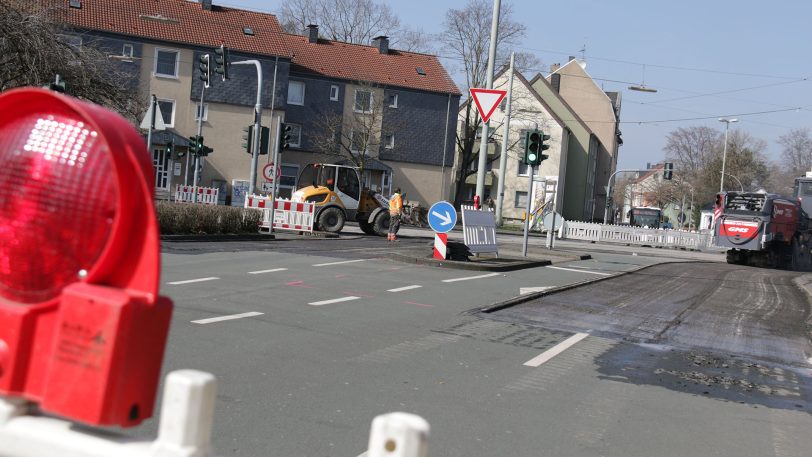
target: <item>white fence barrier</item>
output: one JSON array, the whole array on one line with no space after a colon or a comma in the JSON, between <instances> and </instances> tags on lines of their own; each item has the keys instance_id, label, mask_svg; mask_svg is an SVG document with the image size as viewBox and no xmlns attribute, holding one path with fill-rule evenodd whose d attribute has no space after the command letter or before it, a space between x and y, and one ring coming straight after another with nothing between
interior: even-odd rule
<instances>
[{"instance_id":1,"label":"white fence barrier","mask_svg":"<svg viewBox=\"0 0 812 457\"><path fill-rule=\"evenodd\" d=\"M660 247L683 248L687 249L700 250L714 249L712 232L691 232L676 230L651 229L629 226L607 225L592 223L569 221L565 220L562 237L566 239L581 240L599 242L610 242L634 245L642 245Z\"/></svg>"},{"instance_id":2,"label":"white fence barrier","mask_svg":"<svg viewBox=\"0 0 812 457\"><path fill-rule=\"evenodd\" d=\"M197 187L197 195L196 202L211 205L217 205L219 196L219 188L201 187ZM190 203L194 201L194 186L188 186L177 184L175 192L175 202L181 202Z\"/></svg>"},{"instance_id":3,"label":"white fence barrier","mask_svg":"<svg viewBox=\"0 0 812 457\"><path fill-rule=\"evenodd\" d=\"M311 203L298 203L285 199L277 199L275 206L273 226L275 230L278 229L312 232L313 230L315 211L315 204ZM261 209L263 212L263 217L261 227L267 229L270 227L270 198L256 195L252 195L246 198L245 207Z\"/></svg>"}]
</instances>

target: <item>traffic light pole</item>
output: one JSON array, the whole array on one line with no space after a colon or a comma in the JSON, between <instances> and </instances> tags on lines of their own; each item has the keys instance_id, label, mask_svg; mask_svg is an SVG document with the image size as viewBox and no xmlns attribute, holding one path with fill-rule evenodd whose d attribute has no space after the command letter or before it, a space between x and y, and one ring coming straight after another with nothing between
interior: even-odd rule
<instances>
[{"instance_id":1,"label":"traffic light pole","mask_svg":"<svg viewBox=\"0 0 812 457\"><path fill-rule=\"evenodd\" d=\"M525 214L525 221L523 238L522 249L522 256L526 258L527 254L528 237L529 227L530 215L532 199L533 181L535 170L535 165L530 164L529 169L528 187Z\"/></svg>"},{"instance_id":2,"label":"traffic light pole","mask_svg":"<svg viewBox=\"0 0 812 457\"><path fill-rule=\"evenodd\" d=\"M261 138L261 120L262 108L261 104L262 82L262 69L259 60L247 60L245 61L233 62L232 65L254 65L257 72L257 96L254 113L254 123L252 151L252 156L249 179L249 195L255 194L256 178Z\"/></svg>"},{"instance_id":3,"label":"traffic light pole","mask_svg":"<svg viewBox=\"0 0 812 457\"><path fill-rule=\"evenodd\" d=\"M194 167L193 190L192 202L197 203L197 189L199 177L200 160L200 156L195 150L194 155ZM204 105L205 83L201 89L201 93L198 110L198 116L197 135L199 138L202 134L203 108Z\"/></svg>"},{"instance_id":4,"label":"traffic light pole","mask_svg":"<svg viewBox=\"0 0 812 457\"><path fill-rule=\"evenodd\" d=\"M515 53L511 53L509 82L507 95L505 124L505 128L503 138L503 145L500 153L499 172L499 176L497 186L497 195L495 211L496 213L496 222L497 226L501 226L503 222L502 212L504 201L504 187L506 175L507 161L507 152L509 148L509 140L512 103L512 92L514 72L514 63Z\"/></svg>"}]
</instances>

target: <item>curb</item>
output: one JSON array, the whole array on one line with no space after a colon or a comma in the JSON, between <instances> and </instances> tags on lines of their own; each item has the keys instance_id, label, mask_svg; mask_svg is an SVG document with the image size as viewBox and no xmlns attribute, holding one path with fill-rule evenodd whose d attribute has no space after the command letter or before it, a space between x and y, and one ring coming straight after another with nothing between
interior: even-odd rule
<instances>
[{"instance_id":1,"label":"curb","mask_svg":"<svg viewBox=\"0 0 812 457\"><path fill-rule=\"evenodd\" d=\"M549 295L587 285L616 278L657 266L666 264L687 263L708 263L701 261L671 261L647 265L633 270L621 272L615 275L586 280L553 288L516 297L481 308L476 308L465 313L468 314L476 314L481 313L488 314L502 310L539 298Z\"/></svg>"},{"instance_id":2,"label":"curb","mask_svg":"<svg viewBox=\"0 0 812 457\"><path fill-rule=\"evenodd\" d=\"M195 234L173 235L160 235L160 241L196 242L233 241L266 241L277 240L282 241L294 239L337 239L341 238L338 234L322 232L312 232L314 233L303 232L300 234L292 232L290 233L283 233L271 234L267 233L247 234ZM278 235L288 235L292 238L285 237L279 238ZM350 236L343 239L353 239L358 238Z\"/></svg>"}]
</instances>

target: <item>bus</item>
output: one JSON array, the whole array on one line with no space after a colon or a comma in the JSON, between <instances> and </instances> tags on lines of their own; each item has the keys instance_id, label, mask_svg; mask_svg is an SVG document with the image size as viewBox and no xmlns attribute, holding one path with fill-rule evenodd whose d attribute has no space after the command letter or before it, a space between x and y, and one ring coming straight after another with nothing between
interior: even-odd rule
<instances>
[{"instance_id":1,"label":"bus","mask_svg":"<svg viewBox=\"0 0 812 457\"><path fill-rule=\"evenodd\" d=\"M630 211L630 225L649 228L660 228L662 217L662 211L660 208L652 207L633 207Z\"/></svg>"}]
</instances>

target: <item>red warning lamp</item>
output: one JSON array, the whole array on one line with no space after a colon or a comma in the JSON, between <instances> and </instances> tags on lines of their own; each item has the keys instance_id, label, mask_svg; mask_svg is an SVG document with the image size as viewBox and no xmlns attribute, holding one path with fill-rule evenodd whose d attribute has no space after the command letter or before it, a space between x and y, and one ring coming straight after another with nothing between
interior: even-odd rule
<instances>
[{"instance_id":1,"label":"red warning lamp","mask_svg":"<svg viewBox=\"0 0 812 457\"><path fill-rule=\"evenodd\" d=\"M158 296L160 269L159 234L153 206L153 166L142 138L126 120L103 108L43 89L26 88L0 93L0 213L0 394L22 397L39 403L44 411L95 425L134 426L152 414L171 312L171 300Z\"/></svg>"}]
</instances>

